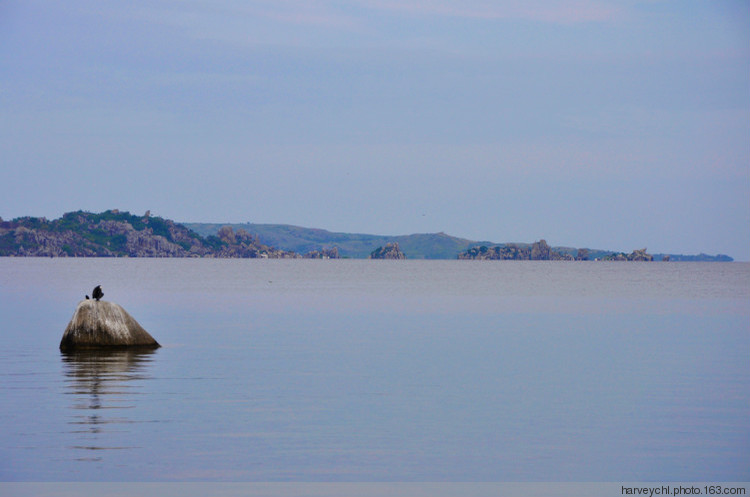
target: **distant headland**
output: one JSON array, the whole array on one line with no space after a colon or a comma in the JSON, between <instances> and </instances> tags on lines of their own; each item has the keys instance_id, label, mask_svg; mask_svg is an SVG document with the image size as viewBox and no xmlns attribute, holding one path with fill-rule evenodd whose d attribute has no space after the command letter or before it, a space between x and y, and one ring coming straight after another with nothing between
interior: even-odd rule
<instances>
[{"instance_id":1,"label":"distant headland","mask_svg":"<svg viewBox=\"0 0 750 497\"><path fill-rule=\"evenodd\" d=\"M99 213L80 211L70 212L55 220L35 217L22 217L7 221L0 218L0 256L33 257L192 257L215 258L343 258L364 259L371 258L523 260L722 261L733 261L728 255L648 254L644 248L627 253L598 249L549 246L545 240L529 243L496 243L458 238L442 233L393 236L342 233L285 225L261 224L232 224L180 223L146 213L141 216L114 209Z\"/></svg>"}]
</instances>

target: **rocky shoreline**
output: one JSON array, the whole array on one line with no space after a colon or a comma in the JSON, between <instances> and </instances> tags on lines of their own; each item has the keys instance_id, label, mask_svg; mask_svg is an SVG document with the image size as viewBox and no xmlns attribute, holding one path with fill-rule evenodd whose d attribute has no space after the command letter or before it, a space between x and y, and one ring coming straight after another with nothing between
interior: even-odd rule
<instances>
[{"instance_id":1,"label":"rocky shoreline","mask_svg":"<svg viewBox=\"0 0 750 497\"><path fill-rule=\"evenodd\" d=\"M147 213L140 216L114 209L99 213L80 211L66 213L59 219L49 221L45 218L23 217L7 221L0 218L0 256L13 257L115 257L282 258L336 259L341 258L412 259L507 260L528 260L679 261L732 261L732 257L721 255L648 254L645 248L626 253L595 249L549 246L544 239L531 244L478 242L453 237L443 233L390 236L336 233L287 225L203 225L199 223L182 224Z\"/></svg>"},{"instance_id":2,"label":"rocky shoreline","mask_svg":"<svg viewBox=\"0 0 750 497\"><path fill-rule=\"evenodd\" d=\"M588 249L577 249L575 257L570 253L551 248L543 238L529 246L522 246L518 244L509 244L490 246L476 246L458 255L458 260L550 260L584 261L591 260ZM619 253L612 253L602 257L597 257L592 260L613 261L640 261L649 262L655 260L654 256L646 252L646 248L634 250L631 254ZM668 261L669 255L659 260Z\"/></svg>"},{"instance_id":3,"label":"rocky shoreline","mask_svg":"<svg viewBox=\"0 0 750 497\"><path fill-rule=\"evenodd\" d=\"M180 224L170 220L151 216L148 211L141 217L114 209L98 214L79 211L64 214L60 219L52 221L42 218L19 218L12 221L0 221L0 256L43 257L192 257L237 258L299 258L299 254L277 249L263 244L255 237L243 230L234 231L231 227L222 228L217 234L204 238Z\"/></svg>"}]
</instances>

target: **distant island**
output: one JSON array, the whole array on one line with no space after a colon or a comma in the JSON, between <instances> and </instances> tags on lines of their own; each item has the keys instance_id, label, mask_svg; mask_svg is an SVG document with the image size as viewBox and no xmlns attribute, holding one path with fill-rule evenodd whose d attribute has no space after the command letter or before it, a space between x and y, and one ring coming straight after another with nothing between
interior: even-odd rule
<instances>
[{"instance_id":1,"label":"distant island","mask_svg":"<svg viewBox=\"0 0 750 497\"><path fill-rule=\"evenodd\" d=\"M408 259L486 259L509 260L531 260L532 243L495 243L487 241L477 241L451 236L443 232L392 236L352 233L331 232L326 230L279 224L236 223L228 225L236 229L243 229L254 234L265 243L291 251L305 253L335 247L340 258L368 259L378 247L384 247L390 243L396 243ZM641 251L645 254L645 249L638 249L628 253L602 249L561 247L549 247L550 260L641 260ZM700 254L696 255L664 254L649 254L652 260L730 262L733 258L724 254L714 255ZM213 223L182 223L187 227L204 236L214 234L225 225ZM489 252L501 255L494 258ZM509 252L516 255L509 257Z\"/></svg>"},{"instance_id":2,"label":"distant island","mask_svg":"<svg viewBox=\"0 0 750 497\"><path fill-rule=\"evenodd\" d=\"M114 209L99 213L80 211L70 212L55 220L33 217L22 217L7 221L0 218L0 256L37 257L192 257L227 258L306 258L329 259L346 258L437 259L526 260L721 261L733 261L731 257L724 255L647 254L645 248L626 253L588 248L550 247L544 239L533 243L496 243L458 238L442 233L393 236L342 233L285 225L261 224L232 224L180 223L146 213L140 216Z\"/></svg>"}]
</instances>

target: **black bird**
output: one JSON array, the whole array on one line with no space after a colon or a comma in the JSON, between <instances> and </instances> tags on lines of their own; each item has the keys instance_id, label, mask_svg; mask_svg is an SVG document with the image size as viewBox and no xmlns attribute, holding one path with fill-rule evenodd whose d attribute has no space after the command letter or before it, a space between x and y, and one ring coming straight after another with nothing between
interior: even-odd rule
<instances>
[{"instance_id":1,"label":"black bird","mask_svg":"<svg viewBox=\"0 0 750 497\"><path fill-rule=\"evenodd\" d=\"M104 295L100 285L98 285L93 289L92 296L96 301L99 301L103 296Z\"/></svg>"},{"instance_id":2,"label":"black bird","mask_svg":"<svg viewBox=\"0 0 750 497\"><path fill-rule=\"evenodd\" d=\"M85 299L88 300L90 299L88 295L85 295Z\"/></svg>"}]
</instances>

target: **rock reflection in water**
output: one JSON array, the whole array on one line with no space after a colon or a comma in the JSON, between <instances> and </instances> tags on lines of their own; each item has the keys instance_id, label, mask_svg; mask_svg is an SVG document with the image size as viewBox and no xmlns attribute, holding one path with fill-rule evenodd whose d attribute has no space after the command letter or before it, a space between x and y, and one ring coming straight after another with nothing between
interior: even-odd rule
<instances>
[{"instance_id":1,"label":"rock reflection in water","mask_svg":"<svg viewBox=\"0 0 750 497\"><path fill-rule=\"evenodd\" d=\"M149 368L155 353L156 349L119 349L109 350L81 351L62 353L63 369L65 377L66 393L72 396L71 409L75 412L69 422L75 440L70 448L85 451L84 455L76 459L84 461L99 461L103 458L98 451L135 449L137 447L120 442L130 439L127 435L131 430L126 426L137 422L129 412L137 408L136 398L142 387L142 381L150 379Z\"/></svg>"}]
</instances>

